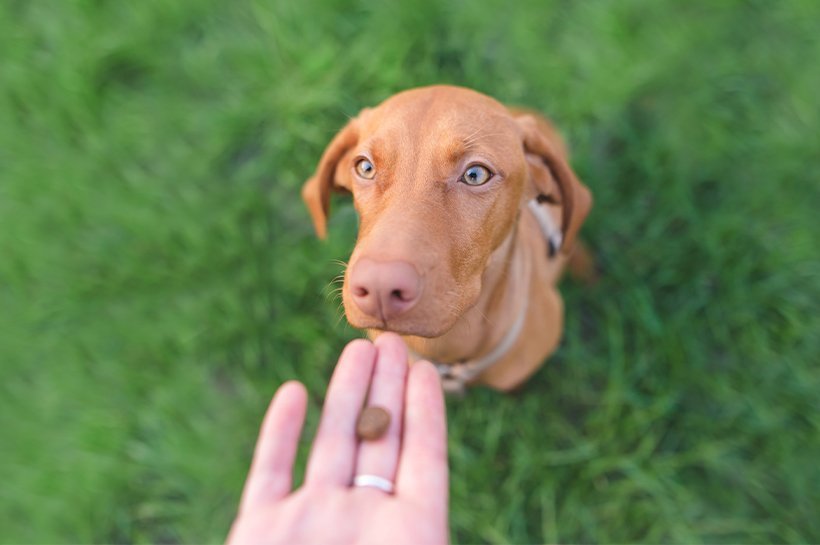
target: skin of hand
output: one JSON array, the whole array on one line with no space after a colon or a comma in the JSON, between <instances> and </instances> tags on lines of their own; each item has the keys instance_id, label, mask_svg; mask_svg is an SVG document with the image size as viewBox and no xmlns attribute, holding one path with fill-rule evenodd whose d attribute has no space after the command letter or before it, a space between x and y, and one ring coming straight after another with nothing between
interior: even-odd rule
<instances>
[{"instance_id":1,"label":"skin of hand","mask_svg":"<svg viewBox=\"0 0 820 545\"><path fill-rule=\"evenodd\" d=\"M321 417L308 462L303 486L292 492L293 465L306 413L307 394L303 385L297 382L284 383L275 394L263 423L237 517L228 536L228 544L261 543L300 544L304 543L345 544L371 543L444 544L448 542L448 475L445 406L438 373L430 363L422 361L408 367L407 350L401 338L389 332L379 336L374 344L362 339L351 341L343 351L329 384ZM368 405L379 405L391 412L391 422L385 435L375 441L359 442L355 434L356 421L366 399ZM363 474L378 475L395 483L393 495L375 488L351 486L354 476Z\"/></svg>"}]
</instances>

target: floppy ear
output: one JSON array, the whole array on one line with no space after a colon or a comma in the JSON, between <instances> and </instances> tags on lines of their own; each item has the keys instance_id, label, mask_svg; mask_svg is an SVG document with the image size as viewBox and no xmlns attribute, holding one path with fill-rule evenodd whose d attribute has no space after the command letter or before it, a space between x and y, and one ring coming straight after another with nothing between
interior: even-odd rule
<instances>
[{"instance_id":1,"label":"floppy ear","mask_svg":"<svg viewBox=\"0 0 820 545\"><path fill-rule=\"evenodd\" d=\"M531 179L540 194L537 199L562 205L562 231L563 237L562 250L565 254L570 252L577 233L591 208L592 198L588 189L583 185L569 166L561 142L556 140L558 136L547 127L540 127L537 119L531 115L524 115L516 119L520 127L525 155L529 167Z\"/></svg>"},{"instance_id":2,"label":"floppy ear","mask_svg":"<svg viewBox=\"0 0 820 545\"><path fill-rule=\"evenodd\" d=\"M305 182L302 188L302 197L307 206L313 221L315 230L319 238L324 239L327 233L327 219L329 214L331 189L342 192L349 191L336 181L336 167L342 158L358 141L358 119L352 119L333 139L324 152L320 160L315 174Z\"/></svg>"}]
</instances>

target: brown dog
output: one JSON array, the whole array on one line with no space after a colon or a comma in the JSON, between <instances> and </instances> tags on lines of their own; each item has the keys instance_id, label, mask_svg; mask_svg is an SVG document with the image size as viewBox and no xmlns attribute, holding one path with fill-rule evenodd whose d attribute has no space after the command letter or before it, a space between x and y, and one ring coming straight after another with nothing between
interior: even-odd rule
<instances>
[{"instance_id":1,"label":"brown dog","mask_svg":"<svg viewBox=\"0 0 820 545\"><path fill-rule=\"evenodd\" d=\"M320 160L316 174L305 183L302 193L319 236L325 238L331 190L351 192L360 220L358 240L346 270L342 294L346 316L352 326L367 329L372 337L385 330L401 333L414 355L437 363L447 389L456 390L469 383L482 383L501 390L513 389L533 373L557 347L563 327L563 302L556 287L578 231L591 207L591 195L569 167L565 147L550 123L533 113L508 108L491 98L471 90L449 86L433 86L402 92L351 120L331 142Z\"/></svg>"}]
</instances>

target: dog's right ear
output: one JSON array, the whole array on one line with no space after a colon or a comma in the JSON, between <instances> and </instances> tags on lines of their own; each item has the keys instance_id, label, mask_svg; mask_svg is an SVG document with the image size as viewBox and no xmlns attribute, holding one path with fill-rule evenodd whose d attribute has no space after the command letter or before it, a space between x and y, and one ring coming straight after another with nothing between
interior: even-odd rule
<instances>
[{"instance_id":1,"label":"dog's right ear","mask_svg":"<svg viewBox=\"0 0 820 545\"><path fill-rule=\"evenodd\" d=\"M359 119L354 118L334 137L324 152L320 160L315 174L304 183L302 190L302 197L311 215L316 233L319 238L325 239L327 234L327 219L329 214L331 189L342 192L350 191L336 180L336 168L340 161L357 143L359 139Z\"/></svg>"}]
</instances>

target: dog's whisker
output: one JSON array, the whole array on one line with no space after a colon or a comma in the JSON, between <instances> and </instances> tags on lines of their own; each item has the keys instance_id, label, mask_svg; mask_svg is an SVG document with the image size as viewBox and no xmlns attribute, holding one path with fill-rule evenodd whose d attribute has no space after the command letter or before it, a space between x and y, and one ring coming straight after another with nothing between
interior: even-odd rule
<instances>
[{"instance_id":1,"label":"dog's whisker","mask_svg":"<svg viewBox=\"0 0 820 545\"><path fill-rule=\"evenodd\" d=\"M333 279L324 286L323 291L326 294L330 294L334 293L343 289L343 284L339 286L340 282L336 279Z\"/></svg>"},{"instance_id":2,"label":"dog's whisker","mask_svg":"<svg viewBox=\"0 0 820 545\"><path fill-rule=\"evenodd\" d=\"M481 138L489 138L499 136L504 136L504 133L494 132L496 133L488 133L484 132L485 127L479 127L478 129L462 140L465 147L469 149Z\"/></svg>"},{"instance_id":3,"label":"dog's whisker","mask_svg":"<svg viewBox=\"0 0 820 545\"><path fill-rule=\"evenodd\" d=\"M487 137L502 136L506 133L496 132L492 133L484 132L488 129L486 125L480 125L471 133L462 140L465 142L473 142L480 137Z\"/></svg>"},{"instance_id":4,"label":"dog's whisker","mask_svg":"<svg viewBox=\"0 0 820 545\"><path fill-rule=\"evenodd\" d=\"M329 293L327 299L334 302L337 301L342 301L342 289L337 289Z\"/></svg>"},{"instance_id":5,"label":"dog's whisker","mask_svg":"<svg viewBox=\"0 0 820 545\"><path fill-rule=\"evenodd\" d=\"M345 315L343 305L343 301L340 301L336 308L337 319L334 327L338 327Z\"/></svg>"}]
</instances>

